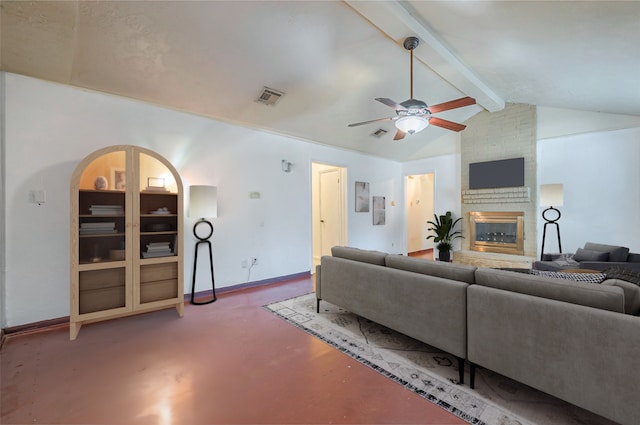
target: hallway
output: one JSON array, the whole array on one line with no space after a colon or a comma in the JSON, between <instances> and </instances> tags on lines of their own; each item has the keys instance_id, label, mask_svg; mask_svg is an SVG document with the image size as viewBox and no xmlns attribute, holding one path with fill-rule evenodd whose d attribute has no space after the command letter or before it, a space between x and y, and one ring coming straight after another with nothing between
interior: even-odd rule
<instances>
[{"instance_id":1,"label":"hallway","mask_svg":"<svg viewBox=\"0 0 640 425\"><path fill-rule=\"evenodd\" d=\"M186 305L184 318L179 319L174 309L83 326L76 341L69 341L68 327L64 326L8 338L1 351L1 384L0 423L131 424L368 423L464 424L461 420L263 309L263 305L313 291L313 276L235 292L220 293L217 302L204 306Z\"/></svg>"}]
</instances>

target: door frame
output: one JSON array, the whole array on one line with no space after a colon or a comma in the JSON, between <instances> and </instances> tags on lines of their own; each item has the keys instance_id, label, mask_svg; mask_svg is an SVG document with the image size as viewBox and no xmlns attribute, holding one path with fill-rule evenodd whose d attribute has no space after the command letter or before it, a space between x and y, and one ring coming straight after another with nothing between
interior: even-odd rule
<instances>
[{"instance_id":1,"label":"door frame","mask_svg":"<svg viewBox=\"0 0 640 425\"><path fill-rule=\"evenodd\" d=\"M339 198L339 208L342 213L338 215L340 219L339 228L339 237L340 245L348 245L348 227L347 196L348 192L347 181L347 168L343 166L320 161L311 161L311 171L311 224L312 238L311 261L311 274L315 273L315 268L320 262L321 255L320 250L320 236L319 229L320 219L319 215L320 181L319 177L321 172L333 169L339 170L340 185L339 189L340 193Z\"/></svg>"}]
</instances>

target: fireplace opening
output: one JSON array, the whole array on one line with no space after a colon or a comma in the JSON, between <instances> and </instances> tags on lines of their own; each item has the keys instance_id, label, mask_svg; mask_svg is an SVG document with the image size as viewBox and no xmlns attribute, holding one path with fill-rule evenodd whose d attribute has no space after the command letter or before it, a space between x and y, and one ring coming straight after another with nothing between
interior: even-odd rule
<instances>
[{"instance_id":1,"label":"fireplace opening","mask_svg":"<svg viewBox=\"0 0 640 425\"><path fill-rule=\"evenodd\" d=\"M470 212L470 249L476 251L502 253L517 255L524 255L524 212Z\"/></svg>"}]
</instances>

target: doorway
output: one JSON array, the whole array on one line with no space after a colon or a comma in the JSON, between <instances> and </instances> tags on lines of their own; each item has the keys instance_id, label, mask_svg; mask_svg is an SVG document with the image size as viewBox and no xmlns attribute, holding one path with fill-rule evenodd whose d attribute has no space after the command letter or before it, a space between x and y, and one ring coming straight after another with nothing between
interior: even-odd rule
<instances>
[{"instance_id":1,"label":"doorway","mask_svg":"<svg viewBox=\"0 0 640 425\"><path fill-rule=\"evenodd\" d=\"M312 257L312 274L319 263L322 256L331 254L331 247L338 245L347 245L347 232L346 228L347 216L346 210L347 206L346 197L347 190L346 185L346 168L332 165L313 162L312 167Z\"/></svg>"},{"instance_id":2,"label":"doorway","mask_svg":"<svg viewBox=\"0 0 640 425\"><path fill-rule=\"evenodd\" d=\"M405 208L407 212L407 227L406 231L407 235L407 251L408 255L417 256L428 256L433 254L434 243L432 239L427 240L426 237L429 235L427 221L433 221L434 213L434 209L435 177L434 173L424 173L426 174L411 175L405 176Z\"/></svg>"}]
</instances>

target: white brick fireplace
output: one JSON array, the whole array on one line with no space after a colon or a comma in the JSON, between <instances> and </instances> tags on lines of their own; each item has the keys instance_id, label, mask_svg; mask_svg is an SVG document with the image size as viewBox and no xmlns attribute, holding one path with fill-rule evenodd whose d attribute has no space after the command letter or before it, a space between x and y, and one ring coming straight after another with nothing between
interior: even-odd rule
<instances>
[{"instance_id":1,"label":"white brick fireplace","mask_svg":"<svg viewBox=\"0 0 640 425\"><path fill-rule=\"evenodd\" d=\"M467 121L468 128L461 134L462 208L462 251L454 252L453 261L487 267L528 267L536 256L536 190L537 186L536 131L536 106L520 104L509 104L501 111L490 113L485 111L476 115ZM485 251L471 250L471 227L470 212L517 212L522 214L523 229L522 254L506 254L499 249ZM490 189L469 189L469 163L524 157L524 186Z\"/></svg>"}]
</instances>

